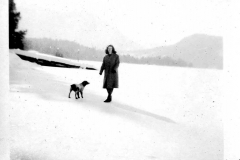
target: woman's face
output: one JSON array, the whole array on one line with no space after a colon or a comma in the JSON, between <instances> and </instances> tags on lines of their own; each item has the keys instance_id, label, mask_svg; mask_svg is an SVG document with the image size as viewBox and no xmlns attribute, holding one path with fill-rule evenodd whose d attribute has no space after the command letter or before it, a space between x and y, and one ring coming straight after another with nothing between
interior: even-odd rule
<instances>
[{"instance_id":1,"label":"woman's face","mask_svg":"<svg viewBox=\"0 0 240 160\"><path fill-rule=\"evenodd\" d=\"M109 46L108 49L109 54L111 54L113 49L112 46Z\"/></svg>"}]
</instances>

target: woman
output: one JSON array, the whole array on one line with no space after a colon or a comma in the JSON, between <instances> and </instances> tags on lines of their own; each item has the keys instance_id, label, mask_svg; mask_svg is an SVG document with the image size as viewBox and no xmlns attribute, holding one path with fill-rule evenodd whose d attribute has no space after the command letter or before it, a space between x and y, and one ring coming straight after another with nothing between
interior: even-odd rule
<instances>
[{"instance_id":1,"label":"woman","mask_svg":"<svg viewBox=\"0 0 240 160\"><path fill-rule=\"evenodd\" d=\"M106 54L108 54L104 57L103 62L100 71L99 75L100 74L101 76L104 69L105 73L104 71L103 89L104 87L106 89L108 93L108 97L107 98L104 102L111 102L112 100L112 93L114 88L118 88L119 84L118 83L118 72L119 62L120 64L119 56L115 53L117 53L114 48L113 45L108 45L105 51Z\"/></svg>"}]
</instances>

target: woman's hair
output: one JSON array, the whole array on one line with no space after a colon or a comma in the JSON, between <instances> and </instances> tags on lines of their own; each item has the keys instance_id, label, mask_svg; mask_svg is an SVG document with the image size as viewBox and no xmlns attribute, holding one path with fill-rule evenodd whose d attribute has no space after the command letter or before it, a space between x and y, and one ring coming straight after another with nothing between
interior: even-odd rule
<instances>
[{"instance_id":1,"label":"woman's hair","mask_svg":"<svg viewBox=\"0 0 240 160\"><path fill-rule=\"evenodd\" d=\"M107 48L111 46L112 48L112 53L115 53L113 54L117 53L113 45L109 45L108 45L105 50L105 53L108 54L109 54L108 50L109 49Z\"/></svg>"}]
</instances>

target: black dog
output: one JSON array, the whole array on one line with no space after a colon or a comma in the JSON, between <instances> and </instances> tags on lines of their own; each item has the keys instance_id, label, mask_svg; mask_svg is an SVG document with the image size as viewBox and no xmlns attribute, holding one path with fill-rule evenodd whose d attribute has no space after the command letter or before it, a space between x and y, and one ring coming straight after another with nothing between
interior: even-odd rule
<instances>
[{"instance_id":1,"label":"black dog","mask_svg":"<svg viewBox=\"0 0 240 160\"><path fill-rule=\"evenodd\" d=\"M69 99L70 97L71 99L70 95L72 91L75 91L75 97L76 99L80 98L79 93L80 91L82 99L83 97L83 91L86 85L91 84L89 82L85 81L81 82L83 83L77 84L72 84L70 87Z\"/></svg>"}]
</instances>

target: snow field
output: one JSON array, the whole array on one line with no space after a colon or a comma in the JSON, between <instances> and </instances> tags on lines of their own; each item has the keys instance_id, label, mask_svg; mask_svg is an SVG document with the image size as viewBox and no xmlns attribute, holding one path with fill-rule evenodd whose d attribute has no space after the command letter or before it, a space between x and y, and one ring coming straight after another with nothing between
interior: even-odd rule
<instances>
[{"instance_id":1,"label":"snow field","mask_svg":"<svg viewBox=\"0 0 240 160\"><path fill-rule=\"evenodd\" d=\"M102 89L103 76L98 75L98 71L49 67L45 67L22 60L15 55L10 53L10 102L11 158L16 159L52 160L95 159L111 160L116 159L132 160L159 159L170 160L179 159L190 160L195 159L200 160L204 159L217 160L223 158L223 137L221 103L221 70L207 70L128 64L120 64L119 72L120 88L114 90L112 103L108 104L103 103L107 95L106 91ZM89 81L91 85L87 85L84 91L84 99L75 100L73 92L69 100L68 96L70 83L79 83L84 80ZM86 63L100 68L101 63L84 61Z\"/></svg>"}]
</instances>

